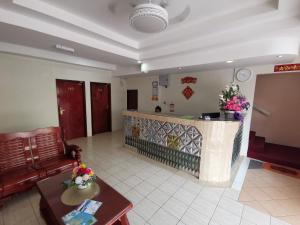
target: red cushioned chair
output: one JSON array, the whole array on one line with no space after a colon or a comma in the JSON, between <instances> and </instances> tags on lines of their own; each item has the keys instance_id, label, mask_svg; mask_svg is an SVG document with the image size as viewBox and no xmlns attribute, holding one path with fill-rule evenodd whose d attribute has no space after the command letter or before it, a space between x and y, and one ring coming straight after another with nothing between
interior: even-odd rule
<instances>
[{"instance_id":1,"label":"red cushioned chair","mask_svg":"<svg viewBox=\"0 0 300 225\"><path fill-rule=\"evenodd\" d=\"M81 149L75 145L67 145L62 138L60 128L56 127L49 127L51 128L38 129L31 132L25 132L0 134L0 200L15 193L23 191L34 186L37 181L58 173L71 170L80 162L80 153Z\"/></svg>"}]
</instances>

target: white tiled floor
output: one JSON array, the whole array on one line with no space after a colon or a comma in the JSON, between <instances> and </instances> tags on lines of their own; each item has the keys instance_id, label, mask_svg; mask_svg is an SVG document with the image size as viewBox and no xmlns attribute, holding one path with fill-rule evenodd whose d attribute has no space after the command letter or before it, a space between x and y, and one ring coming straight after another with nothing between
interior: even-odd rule
<instances>
[{"instance_id":1,"label":"white tiled floor","mask_svg":"<svg viewBox=\"0 0 300 225\"><path fill-rule=\"evenodd\" d=\"M199 184L198 180L191 176L182 176L182 172L173 169L139 155L133 151L122 147L122 141L120 132L97 135L91 138L83 138L71 141L72 143L80 145L83 150L83 159L88 165L94 169L96 174L105 181L133 202L134 207L128 215L129 220L131 225L202 225L285 225L287 224L273 218L269 215L258 211L242 204L237 201L239 193L233 189L227 188L212 187ZM34 190L28 192L15 197L4 206L0 212L0 225L25 225L29 224L36 225L44 225L44 221L40 216L38 208L39 194Z\"/></svg>"},{"instance_id":2,"label":"white tiled floor","mask_svg":"<svg viewBox=\"0 0 300 225\"><path fill-rule=\"evenodd\" d=\"M241 193L239 197L239 201L244 204L252 207L264 212L269 213L273 216L290 223L293 225L300 225L300 179L295 177L289 176L282 172L264 169L261 164L260 166L253 168L248 169L244 184L242 188Z\"/></svg>"}]
</instances>

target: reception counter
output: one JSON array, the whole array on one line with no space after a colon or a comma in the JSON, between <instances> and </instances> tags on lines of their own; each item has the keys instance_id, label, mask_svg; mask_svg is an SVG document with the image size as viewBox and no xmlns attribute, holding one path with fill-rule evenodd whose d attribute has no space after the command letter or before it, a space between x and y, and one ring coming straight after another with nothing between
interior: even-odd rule
<instances>
[{"instance_id":1,"label":"reception counter","mask_svg":"<svg viewBox=\"0 0 300 225\"><path fill-rule=\"evenodd\" d=\"M230 181L231 166L239 155L242 134L241 123L238 121L226 121L225 119L205 120L184 116L177 116L158 113L150 113L134 111L123 111L124 121L124 143L137 149L138 152L151 158L179 169L188 171L201 180L205 182L222 183Z\"/></svg>"}]
</instances>

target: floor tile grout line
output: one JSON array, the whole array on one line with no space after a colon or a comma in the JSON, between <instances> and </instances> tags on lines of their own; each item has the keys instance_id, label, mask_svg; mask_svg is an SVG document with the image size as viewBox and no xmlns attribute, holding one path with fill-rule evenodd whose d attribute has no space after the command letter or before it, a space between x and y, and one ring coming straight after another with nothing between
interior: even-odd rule
<instances>
[{"instance_id":1,"label":"floor tile grout line","mask_svg":"<svg viewBox=\"0 0 300 225\"><path fill-rule=\"evenodd\" d=\"M208 224L210 224L212 221L214 215L217 209L223 195L225 191L225 188L219 200L218 201L218 202L215 209L214 208L214 212L213 212Z\"/></svg>"},{"instance_id":2,"label":"floor tile grout line","mask_svg":"<svg viewBox=\"0 0 300 225\"><path fill-rule=\"evenodd\" d=\"M33 206L33 204L30 198L30 195L28 201L29 201L34 215L36 220L39 225L43 225L39 222L41 221L37 218L39 217L37 216Z\"/></svg>"},{"instance_id":3,"label":"floor tile grout line","mask_svg":"<svg viewBox=\"0 0 300 225\"><path fill-rule=\"evenodd\" d=\"M245 209L245 207L244 205L242 212L241 218L240 225L243 225L241 224L242 222Z\"/></svg>"},{"instance_id":4,"label":"floor tile grout line","mask_svg":"<svg viewBox=\"0 0 300 225\"><path fill-rule=\"evenodd\" d=\"M183 215L181 217L179 221L181 221L185 214L187 213L188 209L192 208L191 207L191 206L195 200L200 194L203 188L204 187L202 187L200 192L196 195L191 203L185 211Z\"/></svg>"},{"instance_id":5,"label":"floor tile grout line","mask_svg":"<svg viewBox=\"0 0 300 225\"><path fill-rule=\"evenodd\" d=\"M156 205L159 206L159 207L148 220L147 220L136 212L137 211L133 211L136 213L146 221L144 222L148 222L157 211L163 207L160 206L156 203L151 200L152 199L147 198L147 196L148 196L153 192L158 189L160 188L158 187L155 186L155 187L151 192L146 195L145 196L141 194L138 190L136 190L139 194L143 196L143 199L139 201L136 205L137 205L142 201L146 199L150 201ZM145 179L142 178L140 179L143 179L143 183L145 181L147 181L145 177ZM136 188L134 187L130 190L134 190ZM171 195L166 202L172 197ZM156 174L155 172L153 175ZM165 182L168 178L164 181ZM168 193L163 192L166 194Z\"/></svg>"},{"instance_id":6,"label":"floor tile grout line","mask_svg":"<svg viewBox=\"0 0 300 225\"><path fill-rule=\"evenodd\" d=\"M174 194L169 197L167 201L160 206L159 207L148 220L145 221L148 223L150 221L153 216L154 215L161 209L163 209L165 212L166 210L162 208L173 196L181 187L182 186L183 186L183 184L180 186L178 187ZM174 216L169 213L170 212L166 212L172 216ZM158 187L154 190L159 189L159 187ZM148 199L149 200L154 203L152 200ZM180 220L181 219L177 220L180 221ZM157 205L156 202L155 204Z\"/></svg>"}]
</instances>

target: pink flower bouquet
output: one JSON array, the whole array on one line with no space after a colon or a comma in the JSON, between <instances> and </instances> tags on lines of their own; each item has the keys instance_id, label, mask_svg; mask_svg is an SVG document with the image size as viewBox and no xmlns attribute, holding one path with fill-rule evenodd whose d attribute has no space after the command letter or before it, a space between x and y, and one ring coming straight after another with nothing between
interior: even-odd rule
<instances>
[{"instance_id":1,"label":"pink flower bouquet","mask_svg":"<svg viewBox=\"0 0 300 225\"><path fill-rule=\"evenodd\" d=\"M226 86L225 90L222 91L222 94L219 95L219 101L220 109L223 111L231 111L235 112L234 117L237 119L242 120L243 118L242 113L247 111L250 107L250 103L247 101L246 97L241 94L240 91L239 87L237 84L231 83L231 84Z\"/></svg>"}]
</instances>

